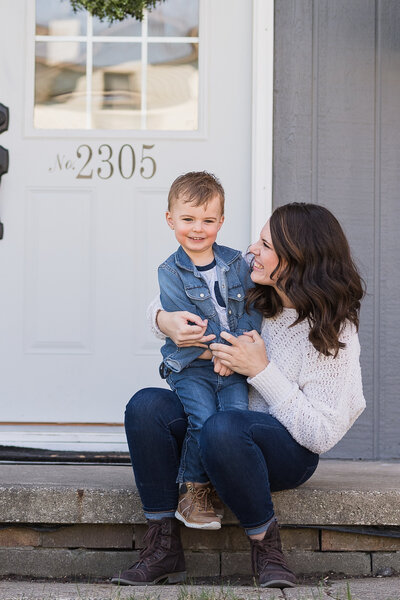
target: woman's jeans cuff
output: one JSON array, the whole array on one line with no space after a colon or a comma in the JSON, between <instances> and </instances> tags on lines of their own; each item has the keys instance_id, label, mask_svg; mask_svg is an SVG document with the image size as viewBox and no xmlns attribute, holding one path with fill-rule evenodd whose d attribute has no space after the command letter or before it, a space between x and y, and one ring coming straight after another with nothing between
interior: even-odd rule
<instances>
[{"instance_id":1,"label":"woman's jeans cuff","mask_svg":"<svg viewBox=\"0 0 400 600\"><path fill-rule=\"evenodd\" d=\"M251 535L255 535L263 532L267 530L272 522L276 520L276 516L273 516L270 520L263 524L257 527L245 528L245 532L248 536Z\"/></svg>"},{"instance_id":2,"label":"woman's jeans cuff","mask_svg":"<svg viewBox=\"0 0 400 600\"><path fill-rule=\"evenodd\" d=\"M175 516L175 511L164 511L162 512L152 513L148 512L144 512L144 514L147 520L160 520L164 518L174 518Z\"/></svg>"}]
</instances>

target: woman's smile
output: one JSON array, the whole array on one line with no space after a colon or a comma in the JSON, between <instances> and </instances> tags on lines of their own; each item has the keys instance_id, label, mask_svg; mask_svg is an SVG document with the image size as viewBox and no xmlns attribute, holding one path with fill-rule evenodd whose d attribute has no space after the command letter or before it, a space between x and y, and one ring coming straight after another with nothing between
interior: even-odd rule
<instances>
[{"instance_id":1,"label":"woman's smile","mask_svg":"<svg viewBox=\"0 0 400 600\"><path fill-rule=\"evenodd\" d=\"M279 260L272 243L270 229L268 220L261 232L259 240L250 246L249 250L254 256L252 268L251 278L254 283L275 287L275 278L271 279L271 275L278 266Z\"/></svg>"},{"instance_id":2,"label":"woman's smile","mask_svg":"<svg viewBox=\"0 0 400 600\"><path fill-rule=\"evenodd\" d=\"M261 264L256 260L254 260L253 265L253 270L259 270L259 271L263 270L263 268L262 264Z\"/></svg>"}]
</instances>

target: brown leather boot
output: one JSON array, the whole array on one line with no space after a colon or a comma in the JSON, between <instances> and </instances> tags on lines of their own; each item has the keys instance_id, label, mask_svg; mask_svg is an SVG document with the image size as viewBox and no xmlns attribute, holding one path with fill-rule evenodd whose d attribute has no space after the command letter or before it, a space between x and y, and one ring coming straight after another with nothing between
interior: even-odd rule
<instances>
[{"instance_id":1,"label":"brown leather boot","mask_svg":"<svg viewBox=\"0 0 400 600\"><path fill-rule=\"evenodd\" d=\"M199 529L209 529L213 530L221 528L221 519L216 513L210 499L210 483L186 482L180 485L178 506L174 516L184 523L187 527Z\"/></svg>"},{"instance_id":2,"label":"brown leather boot","mask_svg":"<svg viewBox=\"0 0 400 600\"><path fill-rule=\"evenodd\" d=\"M254 540L250 539L252 558L252 563L253 573L256 578L258 577L260 587L278 588L294 587L296 583L296 577L288 567L282 551L281 542L279 532L278 524L275 519L269 526L263 540Z\"/></svg>"},{"instance_id":3,"label":"brown leather boot","mask_svg":"<svg viewBox=\"0 0 400 600\"><path fill-rule=\"evenodd\" d=\"M178 583L186 581L185 561L180 537L179 524L175 518L164 518L160 520L148 520L149 527L143 539L144 547L140 552L140 560L126 570L112 578L110 582L121 585L155 585L161 582L166 583Z\"/></svg>"}]
</instances>

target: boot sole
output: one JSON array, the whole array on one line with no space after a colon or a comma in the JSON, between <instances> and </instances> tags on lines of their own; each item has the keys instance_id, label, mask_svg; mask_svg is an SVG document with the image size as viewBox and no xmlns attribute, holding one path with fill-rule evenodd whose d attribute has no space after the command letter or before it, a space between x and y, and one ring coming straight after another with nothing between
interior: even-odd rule
<instances>
[{"instance_id":1,"label":"boot sole","mask_svg":"<svg viewBox=\"0 0 400 600\"><path fill-rule=\"evenodd\" d=\"M296 584L292 582L285 580L272 580L270 581L262 584L258 584L263 588L278 588L282 589L288 587L295 587Z\"/></svg>"},{"instance_id":2,"label":"boot sole","mask_svg":"<svg viewBox=\"0 0 400 600\"><path fill-rule=\"evenodd\" d=\"M119 585L144 586L156 585L160 583L170 584L183 583L186 581L187 575L186 571L181 572L166 574L159 577L150 582L146 581L139 581L137 582L126 579L117 578L115 577L111 579L111 583Z\"/></svg>"},{"instance_id":3,"label":"boot sole","mask_svg":"<svg viewBox=\"0 0 400 600\"><path fill-rule=\"evenodd\" d=\"M176 518L182 522L189 528L202 529L213 530L217 530L221 528L221 523L218 521L213 521L215 522L201 524L199 523L193 523L189 522L177 511L176 510L175 517Z\"/></svg>"}]
</instances>

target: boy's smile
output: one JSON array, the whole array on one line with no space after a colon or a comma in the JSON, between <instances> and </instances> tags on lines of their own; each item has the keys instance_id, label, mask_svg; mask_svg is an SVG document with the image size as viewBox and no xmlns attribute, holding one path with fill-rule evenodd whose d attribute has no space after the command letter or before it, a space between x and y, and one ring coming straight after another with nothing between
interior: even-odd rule
<instances>
[{"instance_id":1,"label":"boy's smile","mask_svg":"<svg viewBox=\"0 0 400 600\"><path fill-rule=\"evenodd\" d=\"M175 236L177 240L191 259L195 265L201 266L210 263L214 258L212 246L223 223L224 217L221 213L221 201L219 196L214 196L207 205L195 206L193 204L185 202L179 198L175 200L171 210L166 212L166 219L168 224L175 232Z\"/></svg>"}]
</instances>

